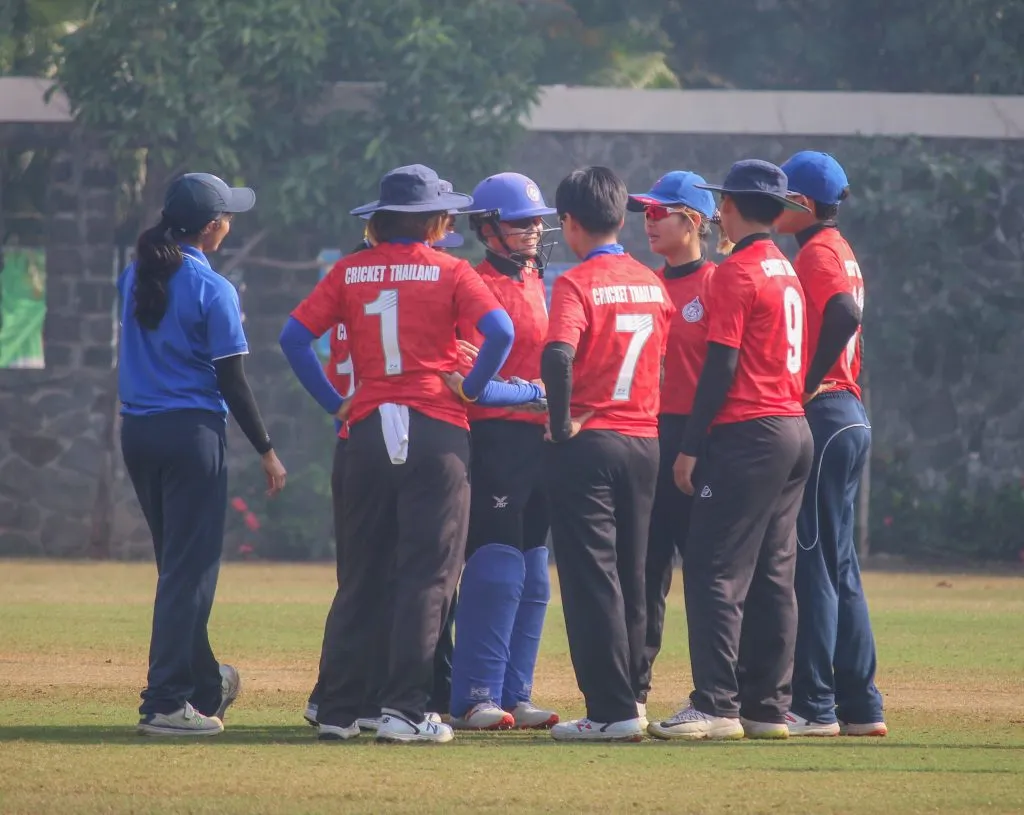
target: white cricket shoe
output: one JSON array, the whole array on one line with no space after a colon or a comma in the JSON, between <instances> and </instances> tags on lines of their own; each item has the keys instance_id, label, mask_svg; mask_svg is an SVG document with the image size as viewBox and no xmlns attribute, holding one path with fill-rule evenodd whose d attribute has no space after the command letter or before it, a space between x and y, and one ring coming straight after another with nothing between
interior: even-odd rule
<instances>
[{"instance_id":1,"label":"white cricket shoe","mask_svg":"<svg viewBox=\"0 0 1024 815\"><path fill-rule=\"evenodd\" d=\"M383 716L377 716L375 717L363 717L356 720L356 723L361 730L372 731L376 731L379 729Z\"/></svg>"},{"instance_id":2,"label":"white cricket shoe","mask_svg":"<svg viewBox=\"0 0 1024 815\"><path fill-rule=\"evenodd\" d=\"M699 740L703 739L726 740L742 739L744 735L744 728L738 719L713 716L700 712L690 704L666 720L651 723L648 728L650 735L663 739Z\"/></svg>"},{"instance_id":3,"label":"white cricket shoe","mask_svg":"<svg viewBox=\"0 0 1024 815\"><path fill-rule=\"evenodd\" d=\"M361 732L359 725L355 723L347 727L328 725L322 723L318 725L318 740L323 741L340 741L349 740L358 737Z\"/></svg>"},{"instance_id":4,"label":"white cricket shoe","mask_svg":"<svg viewBox=\"0 0 1024 815\"><path fill-rule=\"evenodd\" d=\"M789 729L786 723L761 722L741 717L740 722L745 735L748 739L759 740L781 740L788 739L790 735Z\"/></svg>"},{"instance_id":5,"label":"white cricket shoe","mask_svg":"<svg viewBox=\"0 0 1024 815\"><path fill-rule=\"evenodd\" d=\"M314 727L318 725L318 704L316 703L308 702L303 713L303 717L308 724Z\"/></svg>"},{"instance_id":6,"label":"white cricket shoe","mask_svg":"<svg viewBox=\"0 0 1024 815\"><path fill-rule=\"evenodd\" d=\"M824 723L811 721L790 711L786 716L788 730L790 735L796 737L829 737L838 736L840 732L839 722Z\"/></svg>"},{"instance_id":7,"label":"white cricket shoe","mask_svg":"<svg viewBox=\"0 0 1024 815\"><path fill-rule=\"evenodd\" d=\"M456 730L494 731L512 729L515 725L515 720L512 714L503 710L492 701L484 701L473 706L461 716L452 716L451 727Z\"/></svg>"},{"instance_id":8,"label":"white cricket shoe","mask_svg":"<svg viewBox=\"0 0 1024 815\"><path fill-rule=\"evenodd\" d=\"M859 737L885 737L888 733L888 729L885 722L864 723L852 723L840 722L840 735Z\"/></svg>"},{"instance_id":9,"label":"white cricket shoe","mask_svg":"<svg viewBox=\"0 0 1024 815\"><path fill-rule=\"evenodd\" d=\"M639 742L643 740L644 732L639 719L632 719L618 722L606 723L595 722L586 718L556 724L551 729L551 737L557 741L590 741L613 742Z\"/></svg>"},{"instance_id":10,"label":"white cricket shoe","mask_svg":"<svg viewBox=\"0 0 1024 815\"><path fill-rule=\"evenodd\" d=\"M645 702L641 702L637 701L637 712L641 727L645 732L649 726L649 722L647 714L647 706Z\"/></svg>"},{"instance_id":11,"label":"white cricket shoe","mask_svg":"<svg viewBox=\"0 0 1024 815\"><path fill-rule=\"evenodd\" d=\"M382 717L375 741L385 743L433 743L438 744L450 742L455 736L450 726L432 721L425 717L422 722L413 722L395 710L384 708Z\"/></svg>"},{"instance_id":12,"label":"white cricket shoe","mask_svg":"<svg viewBox=\"0 0 1024 815\"><path fill-rule=\"evenodd\" d=\"M442 715L438 713L434 712L427 712L425 715L425 720L431 723L438 724L444 723Z\"/></svg>"},{"instance_id":13,"label":"white cricket shoe","mask_svg":"<svg viewBox=\"0 0 1024 815\"><path fill-rule=\"evenodd\" d=\"M137 727L137 731L141 734L149 736L170 736L195 737L216 735L222 733L224 729L223 723L219 718L205 716L196 711L187 701L183 708L170 714L150 714L142 718Z\"/></svg>"},{"instance_id":14,"label":"white cricket shoe","mask_svg":"<svg viewBox=\"0 0 1024 815\"><path fill-rule=\"evenodd\" d=\"M221 678L222 696L220 704L214 716L222 721L227 709L237 698L242 688L242 684L239 672L232 666L225 664L221 664L219 668Z\"/></svg>"},{"instance_id":15,"label":"white cricket shoe","mask_svg":"<svg viewBox=\"0 0 1024 815\"><path fill-rule=\"evenodd\" d=\"M514 728L519 729L533 729L540 730L549 729L559 723L559 715L554 711L537 708L531 701L520 701L510 712L514 720Z\"/></svg>"}]
</instances>

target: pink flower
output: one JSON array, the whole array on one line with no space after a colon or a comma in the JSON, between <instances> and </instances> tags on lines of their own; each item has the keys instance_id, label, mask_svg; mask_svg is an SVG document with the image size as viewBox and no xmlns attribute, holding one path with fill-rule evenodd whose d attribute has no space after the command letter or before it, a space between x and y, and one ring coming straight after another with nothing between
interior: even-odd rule
<instances>
[{"instance_id":1,"label":"pink flower","mask_svg":"<svg viewBox=\"0 0 1024 815\"><path fill-rule=\"evenodd\" d=\"M239 512L244 512L248 511L248 506L244 499L240 497L236 497L231 500L231 507L235 510Z\"/></svg>"},{"instance_id":2,"label":"pink flower","mask_svg":"<svg viewBox=\"0 0 1024 815\"><path fill-rule=\"evenodd\" d=\"M244 517L244 523L250 530L255 531L259 530L261 525L259 520L256 515L251 512L247 512Z\"/></svg>"},{"instance_id":3,"label":"pink flower","mask_svg":"<svg viewBox=\"0 0 1024 815\"><path fill-rule=\"evenodd\" d=\"M241 544L238 549L239 554L244 555L249 555L253 553L254 549L251 545L245 544Z\"/></svg>"},{"instance_id":4,"label":"pink flower","mask_svg":"<svg viewBox=\"0 0 1024 815\"><path fill-rule=\"evenodd\" d=\"M883 520L883 522L884 526L888 527L892 526L893 522L893 520L892 516L886 516Z\"/></svg>"}]
</instances>

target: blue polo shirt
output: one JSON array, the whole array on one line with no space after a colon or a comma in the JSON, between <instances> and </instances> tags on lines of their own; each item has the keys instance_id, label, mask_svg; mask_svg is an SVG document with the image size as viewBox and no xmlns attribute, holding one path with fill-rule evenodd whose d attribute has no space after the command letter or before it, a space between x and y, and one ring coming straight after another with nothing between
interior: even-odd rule
<instances>
[{"instance_id":1,"label":"blue polo shirt","mask_svg":"<svg viewBox=\"0 0 1024 815\"><path fill-rule=\"evenodd\" d=\"M135 278L135 263L128 266L117 281L121 299L121 330L119 360L119 394L124 415L149 415L180 410L204 410L227 415L227 406L219 391L213 361L248 352L237 291L229 281L214 271L203 252L191 246L181 246L185 262L169 279L167 311L155 331L143 329L134 316L135 303L132 294Z\"/></svg>"}]
</instances>

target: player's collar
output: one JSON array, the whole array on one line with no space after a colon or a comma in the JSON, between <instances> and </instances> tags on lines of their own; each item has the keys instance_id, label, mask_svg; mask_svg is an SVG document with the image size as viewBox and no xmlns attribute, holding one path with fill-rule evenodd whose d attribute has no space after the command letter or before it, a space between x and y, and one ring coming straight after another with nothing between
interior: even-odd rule
<instances>
[{"instance_id":1,"label":"player's collar","mask_svg":"<svg viewBox=\"0 0 1024 815\"><path fill-rule=\"evenodd\" d=\"M731 254L735 254L752 245L756 242L764 240L771 240L771 237L769 233L765 232L766 233L754 233L745 237L736 243Z\"/></svg>"},{"instance_id":2,"label":"player's collar","mask_svg":"<svg viewBox=\"0 0 1024 815\"><path fill-rule=\"evenodd\" d=\"M488 249L486 252L486 260L496 271L505 276L517 280L522 280L522 265L507 257L498 254Z\"/></svg>"},{"instance_id":3,"label":"player's collar","mask_svg":"<svg viewBox=\"0 0 1024 815\"><path fill-rule=\"evenodd\" d=\"M823 221L815 224L794 234L798 244L801 248L815 236L826 229L837 229L837 224L832 221Z\"/></svg>"},{"instance_id":4,"label":"player's collar","mask_svg":"<svg viewBox=\"0 0 1024 815\"><path fill-rule=\"evenodd\" d=\"M706 258L702 256L693 261L676 266L666 264L663 269L663 274L666 279L679 279L695 272L707 263Z\"/></svg>"}]
</instances>

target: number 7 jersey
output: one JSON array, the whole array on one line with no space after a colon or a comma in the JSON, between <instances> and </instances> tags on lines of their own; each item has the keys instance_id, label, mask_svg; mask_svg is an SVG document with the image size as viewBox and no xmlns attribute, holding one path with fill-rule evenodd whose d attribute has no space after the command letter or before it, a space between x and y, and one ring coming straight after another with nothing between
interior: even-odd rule
<instances>
[{"instance_id":1,"label":"number 7 jersey","mask_svg":"<svg viewBox=\"0 0 1024 815\"><path fill-rule=\"evenodd\" d=\"M804 414L802 403L807 353L807 333L804 294L799 280L788 259L766 235L740 248L718 266L706 290L709 320L707 340L739 350L736 374L725 401L714 421L714 425L778 416L800 416Z\"/></svg>"},{"instance_id":2,"label":"number 7 jersey","mask_svg":"<svg viewBox=\"0 0 1024 815\"><path fill-rule=\"evenodd\" d=\"M354 425L383 403L403 404L430 417L468 428L465 404L454 395L438 374L457 370L455 324L461 320L475 325L483 315L500 307L475 270L465 261L437 251L424 244L385 243L341 259L291 315L317 336L342 322L347 332L352 365L359 378L349 419Z\"/></svg>"},{"instance_id":3,"label":"number 7 jersey","mask_svg":"<svg viewBox=\"0 0 1024 815\"><path fill-rule=\"evenodd\" d=\"M652 438L658 435L661 372L673 310L667 290L655 273L628 255L600 254L571 269L556 280L553 288L547 343L566 343L575 349L570 407L573 418L592 410L595 415L584 425L587 430L613 430L629 436Z\"/></svg>"}]
</instances>

